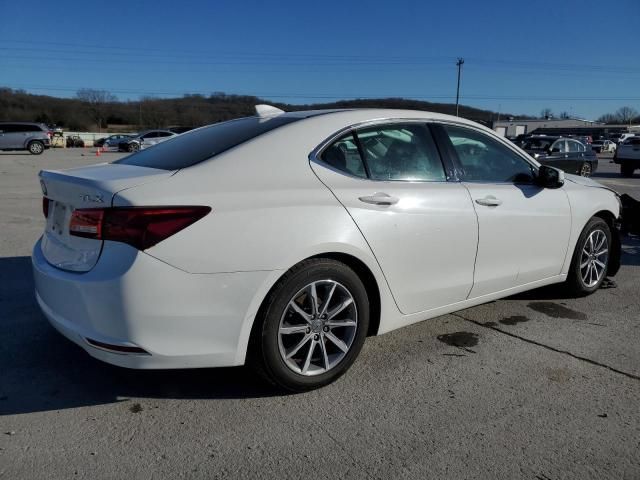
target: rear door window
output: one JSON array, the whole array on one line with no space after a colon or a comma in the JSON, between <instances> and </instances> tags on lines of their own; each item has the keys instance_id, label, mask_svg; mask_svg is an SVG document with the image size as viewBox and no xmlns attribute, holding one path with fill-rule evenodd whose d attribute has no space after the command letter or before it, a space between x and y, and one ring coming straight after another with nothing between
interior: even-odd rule
<instances>
[{"instance_id":1,"label":"rear door window","mask_svg":"<svg viewBox=\"0 0 640 480\"><path fill-rule=\"evenodd\" d=\"M552 145L551 152L554 153L565 153L567 152L566 141L564 140L558 140Z\"/></svg>"},{"instance_id":2,"label":"rear door window","mask_svg":"<svg viewBox=\"0 0 640 480\"><path fill-rule=\"evenodd\" d=\"M277 116L267 118L247 117L220 123L187 132L155 145L152 149L142 150L113 163L132 165L169 170L175 170L190 167L272 130L299 120L300 117Z\"/></svg>"},{"instance_id":3,"label":"rear door window","mask_svg":"<svg viewBox=\"0 0 640 480\"><path fill-rule=\"evenodd\" d=\"M436 146L428 127L424 124L417 123L384 125L364 128L357 131L357 137L360 143L369 172L370 179L382 181L391 180L414 181L446 181L445 171Z\"/></svg>"},{"instance_id":4,"label":"rear door window","mask_svg":"<svg viewBox=\"0 0 640 480\"><path fill-rule=\"evenodd\" d=\"M363 162L358 149L357 142L353 134L350 133L336 141L323 152L320 157L324 163L333 168L347 174L363 178L367 177Z\"/></svg>"},{"instance_id":5,"label":"rear door window","mask_svg":"<svg viewBox=\"0 0 640 480\"><path fill-rule=\"evenodd\" d=\"M42 131L40 127L36 125L32 125L26 124L28 125L17 125L17 129L14 131L23 132L40 132Z\"/></svg>"},{"instance_id":6,"label":"rear door window","mask_svg":"<svg viewBox=\"0 0 640 480\"><path fill-rule=\"evenodd\" d=\"M571 153L575 153L579 152L584 151L584 147L579 142L571 140L569 140L568 142L567 140L568 146L568 151Z\"/></svg>"}]
</instances>

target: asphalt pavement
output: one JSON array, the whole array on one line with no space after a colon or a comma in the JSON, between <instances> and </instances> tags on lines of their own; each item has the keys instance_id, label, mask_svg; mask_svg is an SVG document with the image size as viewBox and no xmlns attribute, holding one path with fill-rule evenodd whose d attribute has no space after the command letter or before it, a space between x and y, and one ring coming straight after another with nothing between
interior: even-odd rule
<instances>
[{"instance_id":1,"label":"asphalt pavement","mask_svg":"<svg viewBox=\"0 0 640 480\"><path fill-rule=\"evenodd\" d=\"M640 479L640 239L625 237L622 267L615 279L617 288L602 289L588 298L568 298L556 288L545 288L437 318L368 340L358 360L343 378L328 387L304 394L285 395L263 384L246 368L163 371L133 371L102 364L55 332L40 313L34 299L29 254L42 229L41 195L36 173L42 168L63 168L115 159L120 154L108 153L97 159L91 149L46 151L42 156L0 153L0 478L292 478L538 479ZM617 190L640 199L640 177L622 179L616 166L603 158L596 179Z\"/></svg>"}]
</instances>

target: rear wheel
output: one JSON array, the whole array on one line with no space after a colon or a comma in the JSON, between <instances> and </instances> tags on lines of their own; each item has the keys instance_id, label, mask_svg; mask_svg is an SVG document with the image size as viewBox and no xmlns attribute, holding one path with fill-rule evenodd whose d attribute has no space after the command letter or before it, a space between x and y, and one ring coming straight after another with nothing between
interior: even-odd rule
<instances>
[{"instance_id":1,"label":"rear wheel","mask_svg":"<svg viewBox=\"0 0 640 480\"><path fill-rule=\"evenodd\" d=\"M32 141L27 145L28 151L32 154L37 155L42 154L45 148L43 143L39 141Z\"/></svg>"},{"instance_id":2,"label":"rear wheel","mask_svg":"<svg viewBox=\"0 0 640 480\"><path fill-rule=\"evenodd\" d=\"M612 234L608 225L603 219L594 216L587 224L580 236L576 245L567 281L567 285L571 292L579 296L588 295L599 288L607 273L610 254Z\"/></svg>"},{"instance_id":3,"label":"rear wheel","mask_svg":"<svg viewBox=\"0 0 640 480\"><path fill-rule=\"evenodd\" d=\"M592 168L590 163L588 162L584 162L579 172L581 176L586 177L590 177L592 173Z\"/></svg>"},{"instance_id":4,"label":"rear wheel","mask_svg":"<svg viewBox=\"0 0 640 480\"><path fill-rule=\"evenodd\" d=\"M256 369L271 382L290 391L304 391L320 387L334 381L346 371L355 360L365 340L369 322L369 304L365 287L356 273L343 263L330 259L309 259L291 269L278 283L266 301L266 306L253 334L250 359Z\"/></svg>"},{"instance_id":5,"label":"rear wheel","mask_svg":"<svg viewBox=\"0 0 640 480\"><path fill-rule=\"evenodd\" d=\"M634 173L635 167L634 169L633 165L628 162L623 162L621 165L621 175L624 177L632 177Z\"/></svg>"}]
</instances>

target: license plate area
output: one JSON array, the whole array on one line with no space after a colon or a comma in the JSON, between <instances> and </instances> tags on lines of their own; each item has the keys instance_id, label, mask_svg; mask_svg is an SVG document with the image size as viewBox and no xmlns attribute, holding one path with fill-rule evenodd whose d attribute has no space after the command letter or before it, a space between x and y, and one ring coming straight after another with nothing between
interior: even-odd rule
<instances>
[{"instance_id":1,"label":"license plate area","mask_svg":"<svg viewBox=\"0 0 640 480\"><path fill-rule=\"evenodd\" d=\"M60 202L54 202L53 209L53 213L51 221L51 231L61 236L65 231L67 223L67 214L69 210L65 204Z\"/></svg>"}]
</instances>

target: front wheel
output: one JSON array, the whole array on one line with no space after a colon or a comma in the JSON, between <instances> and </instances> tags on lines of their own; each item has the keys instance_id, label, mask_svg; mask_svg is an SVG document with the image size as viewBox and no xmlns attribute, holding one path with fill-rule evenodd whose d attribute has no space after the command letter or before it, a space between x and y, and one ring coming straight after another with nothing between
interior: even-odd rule
<instances>
[{"instance_id":1,"label":"front wheel","mask_svg":"<svg viewBox=\"0 0 640 480\"><path fill-rule=\"evenodd\" d=\"M128 151L131 152L137 152L140 148L139 144L138 144L134 142L128 145Z\"/></svg>"},{"instance_id":2,"label":"front wheel","mask_svg":"<svg viewBox=\"0 0 640 480\"><path fill-rule=\"evenodd\" d=\"M580 176L586 177L590 177L592 173L592 168L590 163L588 162L584 162L580 169L580 173L579 171Z\"/></svg>"},{"instance_id":3,"label":"front wheel","mask_svg":"<svg viewBox=\"0 0 640 480\"><path fill-rule=\"evenodd\" d=\"M32 141L27 145L28 151L32 154L37 155L42 154L45 148L43 143L39 141Z\"/></svg>"},{"instance_id":4,"label":"front wheel","mask_svg":"<svg viewBox=\"0 0 640 480\"><path fill-rule=\"evenodd\" d=\"M369 322L369 303L365 287L356 273L343 263L330 259L319 258L301 262L283 276L267 299L262 318L258 318L252 341L250 360L253 365L267 380L287 390L299 392L317 388L330 383L346 372L358 355L366 338Z\"/></svg>"},{"instance_id":5,"label":"front wheel","mask_svg":"<svg viewBox=\"0 0 640 480\"><path fill-rule=\"evenodd\" d=\"M593 217L584 228L577 242L566 284L574 295L582 296L590 294L599 288L607 273L612 242L612 236L608 224L602 219L598 217Z\"/></svg>"}]
</instances>

